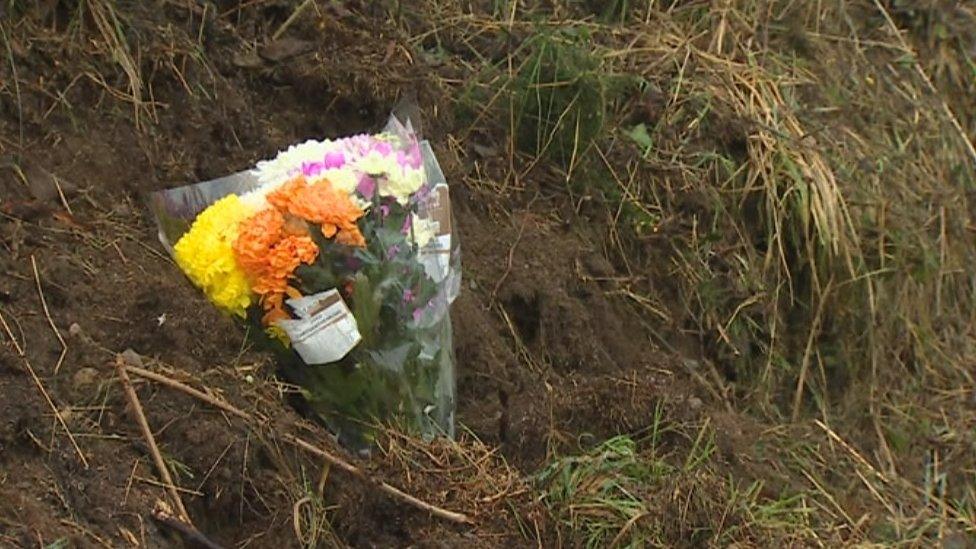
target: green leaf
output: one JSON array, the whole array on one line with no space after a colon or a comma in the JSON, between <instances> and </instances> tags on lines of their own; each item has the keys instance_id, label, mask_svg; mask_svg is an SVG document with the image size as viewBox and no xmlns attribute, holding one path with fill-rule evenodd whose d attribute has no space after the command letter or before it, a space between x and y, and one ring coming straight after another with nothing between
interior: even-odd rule
<instances>
[{"instance_id":1,"label":"green leaf","mask_svg":"<svg viewBox=\"0 0 976 549\"><path fill-rule=\"evenodd\" d=\"M645 124L641 123L636 125L628 131L624 133L633 140L636 144L642 148L644 156L648 153L653 146L653 140L649 133Z\"/></svg>"},{"instance_id":2,"label":"green leaf","mask_svg":"<svg viewBox=\"0 0 976 549\"><path fill-rule=\"evenodd\" d=\"M373 286L369 278L365 274L361 273L355 276L353 286L352 311L363 339L361 346L372 347L375 343L376 329L379 319L380 304L374 297Z\"/></svg>"}]
</instances>

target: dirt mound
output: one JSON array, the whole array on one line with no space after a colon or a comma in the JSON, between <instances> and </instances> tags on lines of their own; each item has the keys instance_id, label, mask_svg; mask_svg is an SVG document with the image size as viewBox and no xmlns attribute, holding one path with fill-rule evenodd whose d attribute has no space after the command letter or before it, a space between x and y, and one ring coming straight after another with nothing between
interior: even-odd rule
<instances>
[{"instance_id":1,"label":"dirt mound","mask_svg":"<svg viewBox=\"0 0 976 549\"><path fill-rule=\"evenodd\" d=\"M54 0L0 5L0 465L0 545L48 547L193 546L153 515L168 497L113 366L120 353L158 378L132 375L147 420L196 528L221 546L453 546L836 545L867 541L951 544L972 532L971 294L965 266L973 255L967 201L974 179L963 144L972 116L949 125L944 112L972 113L963 63L972 38L962 30L923 42L934 84L906 69L906 45L884 30L895 23L916 32L966 28L971 8L898 7L872 2L734 3L710 10L696 3L544 2L405 3L285 1L130 2ZM298 390L277 380L269 357L249 346L245 333L191 287L161 247L145 205L147 193L239 171L299 140L376 129L403 96L413 96L451 186L463 251L463 291L452 309L458 365L458 440L424 443L390 429L369 461L352 458L290 406ZM913 103L930 86L956 92L948 107ZM296 437L354 464L358 476L295 444ZM466 514L474 525L439 517L430 506ZM159 375L207 393L204 399L160 382ZM429 506L389 494L388 483Z\"/></svg>"},{"instance_id":2,"label":"dirt mound","mask_svg":"<svg viewBox=\"0 0 976 549\"><path fill-rule=\"evenodd\" d=\"M363 40L367 29L322 18L327 27L314 40L272 43L253 55L226 44L249 23L227 28L226 19L203 21L205 63L183 54L176 63L147 55L142 68L148 94L134 108L144 128L133 125L135 114L110 96L115 90L42 43L15 40L42 29L41 22L63 29L66 15L34 13L11 31L18 80L53 79L51 90L63 85L63 102L52 105L26 90L20 99L4 96L4 135L19 136L4 170L3 313L10 329L90 464L86 469L12 346L3 346L2 470L9 472L0 485L4 539L9 543L119 544L134 539L149 547L174 543L173 534L147 518L157 501L165 497L111 368L116 353L129 348L145 358L147 368L170 374L284 423L300 421L286 403L290 388L277 385L267 357L249 350L241 329L210 306L184 279L159 246L143 205L147 192L237 171L299 139L374 128L394 104L392 84L401 75L414 73L393 41ZM640 427L660 400L675 397L669 359L651 347L638 313L596 279L613 275L592 237L552 213L571 207L564 195L538 200L515 215L498 213L505 204L457 185L457 209L465 256L465 287L455 309L459 374L459 422L527 474L558 449L576 448L584 434L595 440ZM137 392L198 528L220 543L271 546L276 539L294 539L297 523L304 541L338 539L353 545L402 545L438 538L444 526L336 472L325 489L326 524L310 509L321 468L275 439L178 392L140 381ZM483 445L461 438L460 451L435 462L448 471L459 454L483 471L462 482L387 465L406 488L448 504L482 499L484 531L493 544L513 534L514 515L503 506L525 481ZM124 14L144 32L187 19L175 6L151 16L138 11ZM437 119L429 130L454 182L461 182L460 164L436 132ZM183 80L209 84L191 96ZM323 60L341 58L343 67L324 70ZM101 13L94 10L78 22L85 26ZM194 36L174 31L172 43ZM245 21L260 21L260 12L250 11ZM61 334L68 352L59 362ZM471 482L491 479L479 492ZM73 86L67 78L73 73L83 75Z\"/></svg>"}]
</instances>

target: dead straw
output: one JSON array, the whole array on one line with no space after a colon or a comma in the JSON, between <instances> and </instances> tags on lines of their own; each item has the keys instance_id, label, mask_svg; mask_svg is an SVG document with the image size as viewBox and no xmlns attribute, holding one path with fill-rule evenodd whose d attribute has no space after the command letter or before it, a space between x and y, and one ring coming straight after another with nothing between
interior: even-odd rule
<instances>
[{"instance_id":1,"label":"dead straw","mask_svg":"<svg viewBox=\"0 0 976 549\"><path fill-rule=\"evenodd\" d=\"M29 361L25 355L20 355L33 381L56 417L58 421L67 434L69 439L77 454L82 462L85 469L89 469L89 464L71 432L49 394L35 372Z\"/></svg>"},{"instance_id":2,"label":"dead straw","mask_svg":"<svg viewBox=\"0 0 976 549\"><path fill-rule=\"evenodd\" d=\"M180 533L185 539L190 547L199 547L203 549L222 549L222 546L214 542L206 537L190 524L161 510L155 510L151 515L156 521L165 526Z\"/></svg>"},{"instance_id":3,"label":"dead straw","mask_svg":"<svg viewBox=\"0 0 976 549\"><path fill-rule=\"evenodd\" d=\"M34 370L21 346L14 337L2 313L0 313L0 325L2 325L7 336L13 344L18 355L23 361L31 378L48 405L54 414L59 423L65 431L74 449L82 462L85 469L89 469L89 463L80 448L74 436L68 427L60 412Z\"/></svg>"},{"instance_id":4,"label":"dead straw","mask_svg":"<svg viewBox=\"0 0 976 549\"><path fill-rule=\"evenodd\" d=\"M976 163L976 147L970 139L944 97L935 86L919 62L913 63L914 68L929 90L934 96L938 97L943 110L954 129L960 136L970 156ZM902 49L916 59L918 58L914 51L907 42L888 11L879 0L874 0L874 4L882 14L885 19L887 24L892 32L898 40Z\"/></svg>"},{"instance_id":5,"label":"dead straw","mask_svg":"<svg viewBox=\"0 0 976 549\"><path fill-rule=\"evenodd\" d=\"M278 40L281 36L299 17L308 6L313 4L313 0L307 0L299 5L292 13L279 27L272 36L272 41Z\"/></svg>"},{"instance_id":6,"label":"dead straw","mask_svg":"<svg viewBox=\"0 0 976 549\"><path fill-rule=\"evenodd\" d=\"M115 365L117 373L131 408L152 456L159 473L164 482L175 507L182 520L188 524L193 524L183 504L182 500L159 450L152 432L145 417L140 401L127 374L127 367L121 355L116 358Z\"/></svg>"},{"instance_id":7,"label":"dead straw","mask_svg":"<svg viewBox=\"0 0 976 549\"><path fill-rule=\"evenodd\" d=\"M56 336L61 346L61 352L54 368L54 375L58 373L66 355L68 347L60 332L53 321L44 295L36 262L35 256L31 254L31 263L37 290L42 305L43 311L49 325Z\"/></svg>"},{"instance_id":8,"label":"dead straw","mask_svg":"<svg viewBox=\"0 0 976 549\"><path fill-rule=\"evenodd\" d=\"M463 524L473 524L473 520L465 514L449 511L421 500L398 489L384 482L371 479L358 468L351 464L293 435L285 434L284 439L306 451L324 459L333 465L363 480L373 481L380 490L415 507L428 512L437 517Z\"/></svg>"}]
</instances>

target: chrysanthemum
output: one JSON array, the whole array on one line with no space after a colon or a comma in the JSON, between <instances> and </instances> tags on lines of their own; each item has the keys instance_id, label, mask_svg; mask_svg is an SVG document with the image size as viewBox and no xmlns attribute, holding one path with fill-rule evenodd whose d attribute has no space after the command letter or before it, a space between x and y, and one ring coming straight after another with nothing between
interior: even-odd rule
<instances>
[{"instance_id":1,"label":"chrysanthemum","mask_svg":"<svg viewBox=\"0 0 976 549\"><path fill-rule=\"evenodd\" d=\"M253 210L242 203L236 195L230 195L219 200L198 215L191 227L178 241L174 247L174 256L178 265L194 284L202 289L209 299L222 309L238 316L244 316L245 309L251 304L252 289L246 275L236 262L232 246L236 239L240 222L252 214Z\"/></svg>"}]
</instances>

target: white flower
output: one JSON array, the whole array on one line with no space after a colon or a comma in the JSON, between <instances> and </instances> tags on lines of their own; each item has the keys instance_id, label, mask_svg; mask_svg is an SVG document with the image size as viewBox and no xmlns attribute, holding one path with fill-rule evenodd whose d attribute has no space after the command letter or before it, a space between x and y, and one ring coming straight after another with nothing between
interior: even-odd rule
<instances>
[{"instance_id":1,"label":"white flower","mask_svg":"<svg viewBox=\"0 0 976 549\"><path fill-rule=\"evenodd\" d=\"M350 167L344 165L343 167L324 170L314 177L315 182L324 179L329 181L334 189L351 195L355 190L359 183L359 173Z\"/></svg>"},{"instance_id":2,"label":"white flower","mask_svg":"<svg viewBox=\"0 0 976 549\"><path fill-rule=\"evenodd\" d=\"M372 151L356 161L355 167L364 173L371 175L378 175L387 174L398 169L398 165L395 158L391 155L383 155L376 151Z\"/></svg>"},{"instance_id":3,"label":"white flower","mask_svg":"<svg viewBox=\"0 0 976 549\"><path fill-rule=\"evenodd\" d=\"M300 173L303 163L308 162L322 162L326 154L335 148L334 142L328 141L309 140L297 145L293 145L281 152L273 159L258 162L254 172L261 183L271 183L286 180Z\"/></svg>"},{"instance_id":4,"label":"white flower","mask_svg":"<svg viewBox=\"0 0 976 549\"><path fill-rule=\"evenodd\" d=\"M240 201L255 210L261 210L271 206L267 201L267 196L282 187L291 178L280 178L266 183L239 196Z\"/></svg>"},{"instance_id":5,"label":"white flower","mask_svg":"<svg viewBox=\"0 0 976 549\"><path fill-rule=\"evenodd\" d=\"M422 218L412 213L412 233L414 242L422 248L428 244L431 240L435 238L439 227L439 223L429 218Z\"/></svg>"},{"instance_id":6,"label":"white flower","mask_svg":"<svg viewBox=\"0 0 976 549\"><path fill-rule=\"evenodd\" d=\"M380 180L378 191L381 196L391 196L396 198L399 203L404 204L408 202L410 196L421 188L424 182L424 174L422 170L409 168L405 169L400 169L399 168L390 172L388 178Z\"/></svg>"}]
</instances>

